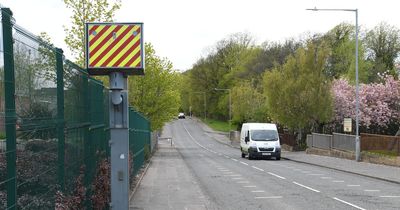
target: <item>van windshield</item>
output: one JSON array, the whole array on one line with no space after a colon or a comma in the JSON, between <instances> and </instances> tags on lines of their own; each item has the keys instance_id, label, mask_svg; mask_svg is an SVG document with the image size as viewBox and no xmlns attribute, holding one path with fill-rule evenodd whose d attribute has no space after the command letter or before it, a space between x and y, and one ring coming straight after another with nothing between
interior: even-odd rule
<instances>
[{"instance_id":1,"label":"van windshield","mask_svg":"<svg viewBox=\"0 0 400 210\"><path fill-rule=\"evenodd\" d=\"M278 140L278 134L276 130L251 130L251 139L254 141L274 141Z\"/></svg>"}]
</instances>

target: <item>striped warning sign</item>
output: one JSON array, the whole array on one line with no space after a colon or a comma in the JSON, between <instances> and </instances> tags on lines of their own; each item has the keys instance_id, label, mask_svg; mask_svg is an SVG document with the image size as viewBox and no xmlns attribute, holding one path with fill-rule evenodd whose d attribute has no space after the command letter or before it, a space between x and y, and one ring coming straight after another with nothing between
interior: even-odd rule
<instances>
[{"instance_id":1,"label":"striped warning sign","mask_svg":"<svg viewBox=\"0 0 400 210\"><path fill-rule=\"evenodd\" d=\"M130 70L143 70L143 56L143 37L142 33L143 27L143 23L86 23L86 62L88 70L93 70L90 72L99 72L96 74L107 74L113 70L129 69ZM103 70L101 71L92 71L94 70Z\"/></svg>"}]
</instances>

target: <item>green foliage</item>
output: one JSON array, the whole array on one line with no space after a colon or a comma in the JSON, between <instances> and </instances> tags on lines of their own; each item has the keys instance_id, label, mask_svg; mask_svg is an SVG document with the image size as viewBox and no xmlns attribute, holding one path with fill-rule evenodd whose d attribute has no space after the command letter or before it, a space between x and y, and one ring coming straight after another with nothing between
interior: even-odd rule
<instances>
[{"instance_id":1,"label":"green foliage","mask_svg":"<svg viewBox=\"0 0 400 210\"><path fill-rule=\"evenodd\" d=\"M279 68L275 68L273 71L264 73L264 92L267 98L267 103L269 112L273 120L288 126L293 129L305 127L313 123L321 123L326 122L330 119L332 111L332 99L330 91L330 82L323 72L324 67L328 56L328 51L324 43L318 45L309 41L306 48L302 48L297 51L294 56L290 56L285 64Z\"/></svg>"},{"instance_id":2,"label":"green foliage","mask_svg":"<svg viewBox=\"0 0 400 210\"><path fill-rule=\"evenodd\" d=\"M145 44L145 58L146 65L145 76L129 77L129 102L134 106L136 110L144 114L151 122L152 130L158 130L167 122L177 115L180 105L180 87L182 79L180 74L172 69L173 68L172 63L165 58L161 58L157 56L152 44Z\"/></svg>"},{"instance_id":3,"label":"green foliage","mask_svg":"<svg viewBox=\"0 0 400 210\"><path fill-rule=\"evenodd\" d=\"M395 69L395 61L398 56L400 52L400 30L397 28L384 22L382 22L373 29L368 32L367 35L366 40L368 48L368 59L373 61L373 68L372 66L369 82L379 82L382 76L385 74L391 75L397 78L397 73Z\"/></svg>"},{"instance_id":4,"label":"green foliage","mask_svg":"<svg viewBox=\"0 0 400 210\"><path fill-rule=\"evenodd\" d=\"M265 96L261 93L257 89L253 87L250 81L240 81L237 85L233 87L232 92L232 107L233 121L240 124L246 122L269 121L268 116L266 112L266 108L264 104L265 100Z\"/></svg>"},{"instance_id":5,"label":"green foliage","mask_svg":"<svg viewBox=\"0 0 400 210\"><path fill-rule=\"evenodd\" d=\"M107 0L64 0L66 7L72 10L72 14L71 19L72 26L68 28L64 26L64 31L66 32L66 36L64 40L67 45L75 57L75 61L79 66L84 66L85 39L84 28L84 24L88 22L112 22L115 12L120 8L121 4L121 0L116 0L111 3Z\"/></svg>"}]
</instances>

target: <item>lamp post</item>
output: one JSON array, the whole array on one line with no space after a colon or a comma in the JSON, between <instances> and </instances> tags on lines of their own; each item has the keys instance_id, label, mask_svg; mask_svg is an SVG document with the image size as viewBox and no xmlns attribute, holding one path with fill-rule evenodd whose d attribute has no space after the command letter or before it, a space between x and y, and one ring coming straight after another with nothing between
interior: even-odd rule
<instances>
[{"instance_id":1,"label":"lamp post","mask_svg":"<svg viewBox=\"0 0 400 210\"><path fill-rule=\"evenodd\" d=\"M231 128L232 113L231 110L231 89L224 89L214 88L214 90L219 91L228 91L229 95L229 138L231 141L231 132L230 134Z\"/></svg>"},{"instance_id":2,"label":"lamp post","mask_svg":"<svg viewBox=\"0 0 400 210\"><path fill-rule=\"evenodd\" d=\"M207 116L206 112L207 114L207 109L206 96L206 92L204 91L198 91L196 92L192 92L195 93L202 93L204 98L204 116L205 122L207 120Z\"/></svg>"},{"instance_id":3,"label":"lamp post","mask_svg":"<svg viewBox=\"0 0 400 210\"><path fill-rule=\"evenodd\" d=\"M360 147L359 128L359 92L358 63L358 9L319 9L315 8L313 9L307 9L305 10L316 11L338 11L355 12L355 18L356 32L355 36L356 44L355 42L356 47L355 52L356 60L355 58L356 86L356 149L355 147L356 153L356 161L360 161Z\"/></svg>"}]
</instances>

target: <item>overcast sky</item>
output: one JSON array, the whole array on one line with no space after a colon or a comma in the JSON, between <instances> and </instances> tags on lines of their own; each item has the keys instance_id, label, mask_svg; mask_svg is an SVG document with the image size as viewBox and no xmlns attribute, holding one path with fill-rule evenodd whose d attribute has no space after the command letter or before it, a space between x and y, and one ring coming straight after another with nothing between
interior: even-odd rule
<instances>
[{"instance_id":1,"label":"overcast sky","mask_svg":"<svg viewBox=\"0 0 400 210\"><path fill-rule=\"evenodd\" d=\"M151 42L154 46L158 55L166 57L173 62L175 68L181 70L188 70L201 57L206 55L209 49L218 41L234 33L245 32L252 34L258 44L266 41L282 41L288 38L297 37L307 32L325 32L341 22L355 23L355 14L351 12L314 12L304 10L308 8L342 8L359 9L359 24L365 28L371 28L383 21L400 28L400 1L396 0L245 0L143 0L139 1L129 0L122 0L122 8L116 13L115 22L144 22L144 38L146 42ZM66 53L67 57L71 58L64 42L65 35L62 25L69 25L71 12L66 9L62 0L0 0L1 5L9 8L13 11L17 24L37 35L43 31L48 33L57 47L63 48Z\"/></svg>"}]
</instances>

